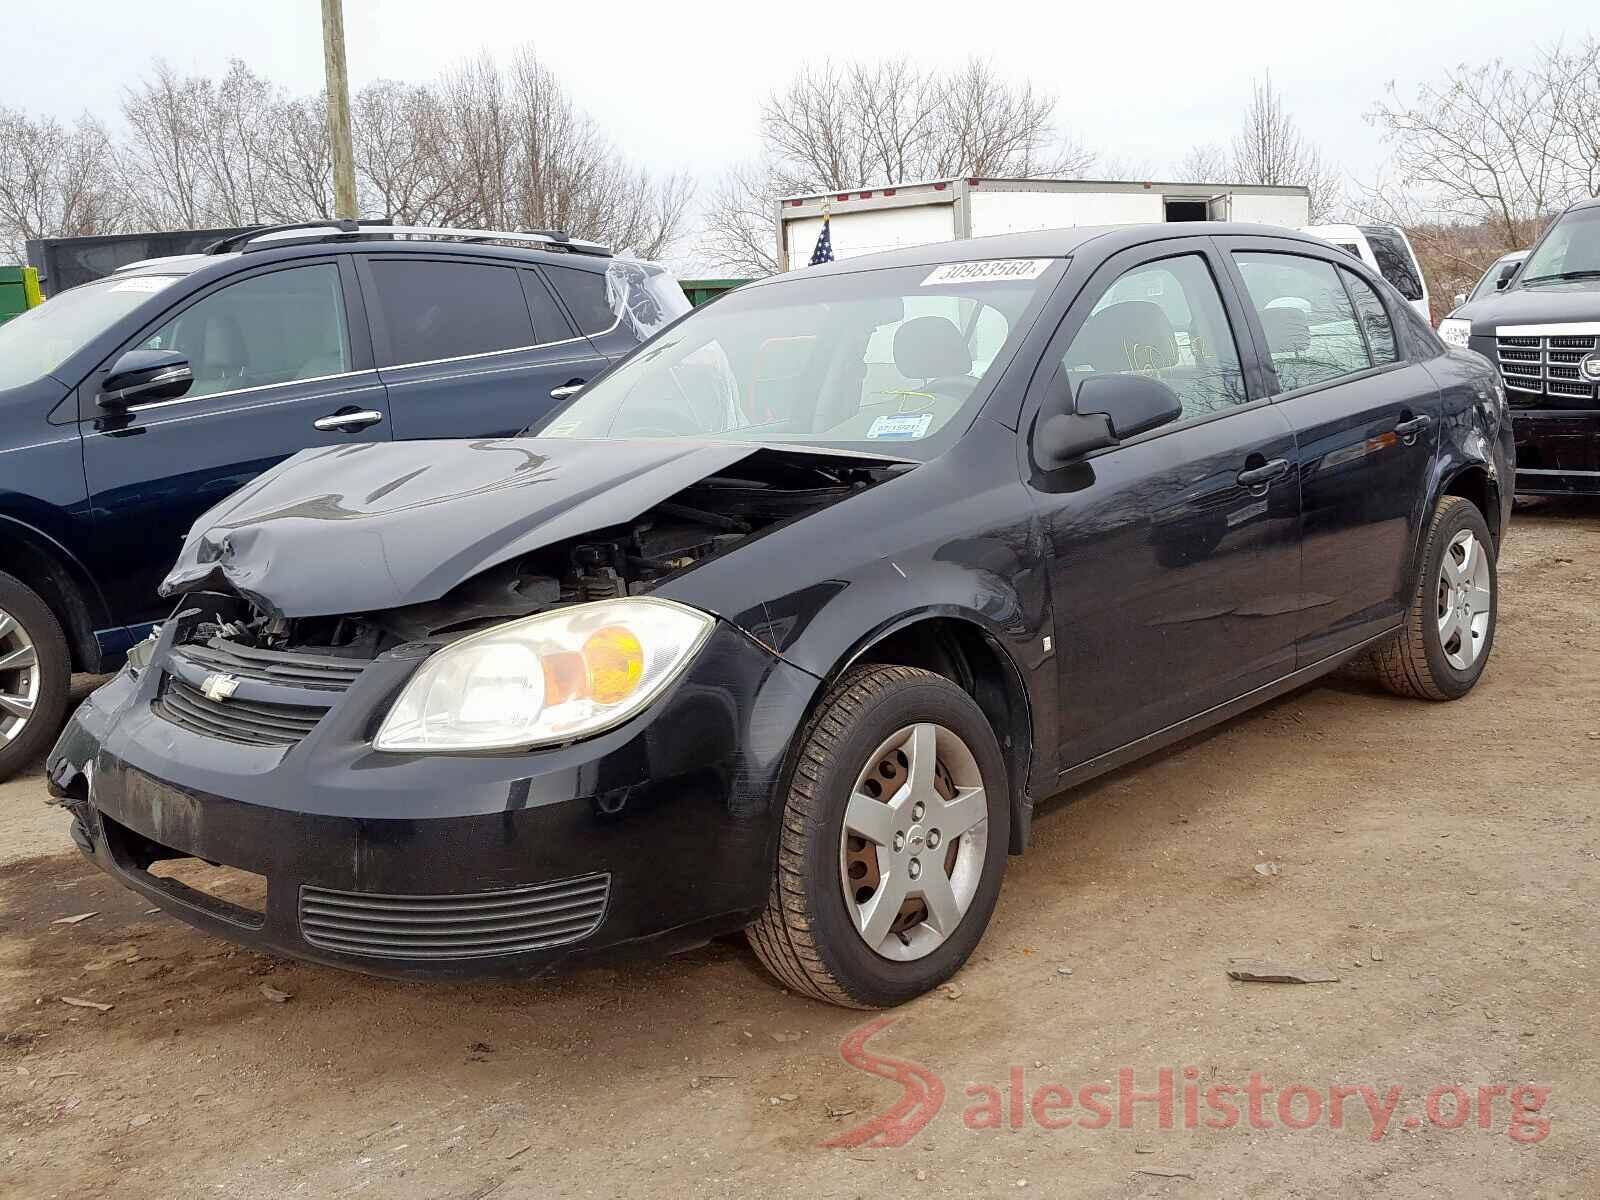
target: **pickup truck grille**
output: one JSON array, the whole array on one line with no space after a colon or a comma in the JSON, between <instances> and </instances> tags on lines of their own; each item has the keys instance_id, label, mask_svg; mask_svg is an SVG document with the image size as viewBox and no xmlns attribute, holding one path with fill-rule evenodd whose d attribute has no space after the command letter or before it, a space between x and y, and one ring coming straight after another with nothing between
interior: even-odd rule
<instances>
[{"instance_id":1,"label":"pickup truck grille","mask_svg":"<svg viewBox=\"0 0 1600 1200\"><path fill-rule=\"evenodd\" d=\"M1597 384L1584 377L1580 364L1586 357L1600 348L1600 336L1592 335L1500 335L1496 340L1499 364L1510 402L1523 407L1537 406L1541 400L1559 407L1583 407L1596 402Z\"/></svg>"}]
</instances>

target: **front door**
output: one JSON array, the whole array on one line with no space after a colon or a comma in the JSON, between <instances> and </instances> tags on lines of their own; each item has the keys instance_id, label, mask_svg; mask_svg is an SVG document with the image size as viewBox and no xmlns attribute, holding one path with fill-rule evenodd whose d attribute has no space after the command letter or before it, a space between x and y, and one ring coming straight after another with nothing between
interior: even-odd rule
<instances>
[{"instance_id":1,"label":"front door","mask_svg":"<svg viewBox=\"0 0 1600 1200\"><path fill-rule=\"evenodd\" d=\"M1061 702L1061 767L1072 768L1292 672L1299 568L1297 456L1292 430L1275 406L1247 386L1244 362L1252 353L1227 279L1209 238L1185 238L1116 256L1093 278L1069 312L1036 378L1035 386L1076 388L1090 374L1137 373L1159 379L1178 393L1184 410L1179 420L1057 471L1032 473L1031 483L1047 532Z\"/></svg>"},{"instance_id":2,"label":"front door","mask_svg":"<svg viewBox=\"0 0 1600 1200\"><path fill-rule=\"evenodd\" d=\"M499 262L408 256L364 255L359 266L373 321L373 341L381 376L389 391L396 439L512 436L537 420L610 364L570 324L536 270Z\"/></svg>"},{"instance_id":3,"label":"front door","mask_svg":"<svg viewBox=\"0 0 1600 1200\"><path fill-rule=\"evenodd\" d=\"M1224 243L1270 358L1279 407L1295 430L1301 453L1304 615L1299 635L1299 662L1304 667L1396 626L1410 602L1412 553L1418 538L1430 471L1438 447L1442 409L1437 383L1422 365L1407 360L1393 318L1377 290L1336 253L1298 247L1286 254L1280 241L1227 238Z\"/></svg>"},{"instance_id":4,"label":"front door","mask_svg":"<svg viewBox=\"0 0 1600 1200\"><path fill-rule=\"evenodd\" d=\"M388 440L386 393L372 366L364 328L347 303L346 286L355 287L335 258L262 270L204 292L176 315L141 333L127 346L177 350L189 357L195 382L182 398L106 411L83 422L84 463L96 533L92 567L121 623L134 626L164 617L172 605L157 596L157 586L175 560L188 529L200 515L261 472L301 449ZM83 385L91 412L98 383L121 350Z\"/></svg>"}]
</instances>

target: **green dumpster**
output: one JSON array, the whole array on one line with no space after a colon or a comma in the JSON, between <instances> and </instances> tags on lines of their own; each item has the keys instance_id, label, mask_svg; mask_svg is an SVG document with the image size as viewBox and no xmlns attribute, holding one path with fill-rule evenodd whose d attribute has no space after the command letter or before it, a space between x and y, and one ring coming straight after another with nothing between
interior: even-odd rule
<instances>
[{"instance_id":1,"label":"green dumpster","mask_svg":"<svg viewBox=\"0 0 1600 1200\"><path fill-rule=\"evenodd\" d=\"M42 300L36 268L21 266L0 266L0 325L24 311L39 304Z\"/></svg>"},{"instance_id":2,"label":"green dumpster","mask_svg":"<svg viewBox=\"0 0 1600 1200\"><path fill-rule=\"evenodd\" d=\"M749 281L743 277L731 279L704 279L680 281L680 285L692 306L699 306Z\"/></svg>"}]
</instances>

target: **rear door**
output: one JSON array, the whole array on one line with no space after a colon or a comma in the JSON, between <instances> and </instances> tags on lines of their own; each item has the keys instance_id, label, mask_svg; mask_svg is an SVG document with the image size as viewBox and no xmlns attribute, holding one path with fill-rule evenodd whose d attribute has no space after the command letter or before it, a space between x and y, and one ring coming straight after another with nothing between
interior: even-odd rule
<instances>
[{"instance_id":1,"label":"rear door","mask_svg":"<svg viewBox=\"0 0 1600 1200\"><path fill-rule=\"evenodd\" d=\"M370 254L359 256L359 269L373 324L373 342L380 375L389 390L394 437L402 439L509 436L519 432L609 364L574 328L535 269L506 262L442 256Z\"/></svg>"},{"instance_id":2,"label":"rear door","mask_svg":"<svg viewBox=\"0 0 1600 1200\"><path fill-rule=\"evenodd\" d=\"M339 256L323 260L299 260L228 278L142 331L110 357L83 383L84 411L94 414L99 382L123 351L139 347L178 350L189 357L195 381L184 397L100 413L82 422L84 462L96 535L91 569L106 585L114 611L133 613L132 623L160 619L172 606L156 597L156 586L171 566L194 519L255 476L300 449L388 440L386 392L372 367L371 351L354 277Z\"/></svg>"},{"instance_id":3,"label":"rear door","mask_svg":"<svg viewBox=\"0 0 1600 1200\"><path fill-rule=\"evenodd\" d=\"M1221 238L1260 343L1267 348L1276 403L1294 428L1299 445L1303 540L1303 611L1298 640L1298 661L1303 667L1395 626L1410 601L1411 563L1440 432L1441 403L1437 385L1423 366L1407 360L1396 317L1375 287L1334 253L1274 239Z\"/></svg>"}]
</instances>

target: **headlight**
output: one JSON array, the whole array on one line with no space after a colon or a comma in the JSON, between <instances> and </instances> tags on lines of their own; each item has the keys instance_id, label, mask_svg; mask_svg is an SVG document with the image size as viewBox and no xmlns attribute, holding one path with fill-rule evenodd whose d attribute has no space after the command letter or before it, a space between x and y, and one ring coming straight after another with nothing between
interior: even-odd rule
<instances>
[{"instance_id":1,"label":"headlight","mask_svg":"<svg viewBox=\"0 0 1600 1200\"><path fill-rule=\"evenodd\" d=\"M1472 325L1470 320L1447 318L1440 322L1438 329L1439 337L1448 345L1456 348L1469 349Z\"/></svg>"},{"instance_id":2,"label":"headlight","mask_svg":"<svg viewBox=\"0 0 1600 1200\"><path fill-rule=\"evenodd\" d=\"M373 741L377 750L415 752L475 751L533 747L571 741L618 725L646 707L684 668L703 643L715 623L714 617L671 601L648 598L623 598L573 606L500 625L456 642L429 657L404 689Z\"/></svg>"}]
</instances>

